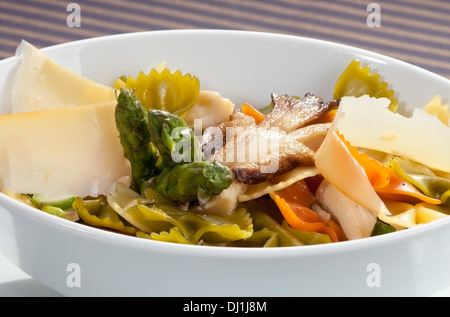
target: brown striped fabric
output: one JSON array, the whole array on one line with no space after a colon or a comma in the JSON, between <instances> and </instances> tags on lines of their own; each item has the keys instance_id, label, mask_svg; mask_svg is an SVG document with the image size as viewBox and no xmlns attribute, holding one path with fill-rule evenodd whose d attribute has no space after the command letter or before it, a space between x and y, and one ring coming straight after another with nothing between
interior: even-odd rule
<instances>
[{"instance_id":1,"label":"brown striped fabric","mask_svg":"<svg viewBox=\"0 0 450 317\"><path fill-rule=\"evenodd\" d=\"M131 1L121 0L79 0L75 2L56 0L24 0L16 1L0 0L0 59L11 57L22 38L39 47L43 47L87 38L113 34L152 30L175 29L236 29L288 34L321 39L354 46L391 56L427 69L450 79L450 0L394 0L390 1L338 0L333 1L313 0L144 0ZM70 5L79 5L79 26L69 26L68 17L74 11Z\"/></svg>"}]
</instances>

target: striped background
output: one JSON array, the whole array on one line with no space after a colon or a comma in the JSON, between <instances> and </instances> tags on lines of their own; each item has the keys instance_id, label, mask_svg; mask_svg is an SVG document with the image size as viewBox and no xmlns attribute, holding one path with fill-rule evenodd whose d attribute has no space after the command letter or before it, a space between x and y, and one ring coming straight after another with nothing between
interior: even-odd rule
<instances>
[{"instance_id":1,"label":"striped background","mask_svg":"<svg viewBox=\"0 0 450 317\"><path fill-rule=\"evenodd\" d=\"M389 1L341 0L330 1L312 0L154 0L147 1L105 0L80 0L72 2L79 4L81 9L81 27L68 27L66 21L69 14L66 7L73 1L51 0L22 0L16 1L0 0L0 60L13 55L22 37L38 47L43 47L75 40L112 34L150 30L199 28L222 29L235 29L282 33L322 39L367 49L406 61L432 71L450 79L450 0L393 0ZM367 20L370 13L367 9L369 3L377 3L381 9L381 27L368 27Z\"/></svg>"}]
</instances>

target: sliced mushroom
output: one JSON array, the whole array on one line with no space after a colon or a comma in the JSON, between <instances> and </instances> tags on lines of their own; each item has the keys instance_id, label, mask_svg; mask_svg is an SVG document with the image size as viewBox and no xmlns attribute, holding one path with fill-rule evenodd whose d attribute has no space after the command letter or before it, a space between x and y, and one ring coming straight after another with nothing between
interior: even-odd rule
<instances>
[{"instance_id":1,"label":"sliced mushroom","mask_svg":"<svg viewBox=\"0 0 450 317\"><path fill-rule=\"evenodd\" d=\"M260 124L261 127L278 127L280 130L288 133L301 127L308 123L309 123L316 119L328 110L328 103L324 103L322 99L316 96L312 93L308 93L301 99L288 95L283 95L279 96L272 94L272 101L274 105L272 109L262 121Z\"/></svg>"},{"instance_id":2,"label":"sliced mushroom","mask_svg":"<svg viewBox=\"0 0 450 317\"><path fill-rule=\"evenodd\" d=\"M327 123L310 124L329 109L330 103L324 104L321 98L309 93L301 99L286 95L278 96L272 95L273 107L260 124L256 126L255 119L237 110L232 115L228 121L207 129L203 135L202 148L206 159L218 161L232 169L235 179L246 184L257 184L287 172L299 166L314 166L315 152L323 140L331 124Z\"/></svg>"}]
</instances>

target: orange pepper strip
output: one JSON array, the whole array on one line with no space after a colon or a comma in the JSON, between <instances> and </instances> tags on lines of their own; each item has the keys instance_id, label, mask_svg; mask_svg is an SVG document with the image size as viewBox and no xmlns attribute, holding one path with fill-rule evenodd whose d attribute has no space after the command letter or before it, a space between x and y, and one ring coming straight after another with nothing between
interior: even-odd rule
<instances>
[{"instance_id":1,"label":"orange pepper strip","mask_svg":"<svg viewBox=\"0 0 450 317\"><path fill-rule=\"evenodd\" d=\"M333 226L329 226L325 224L317 213L306 206L310 206L311 203L315 201L315 197L313 196L304 180L301 180L281 190L270 193L271 198L275 201L281 213L291 227L296 229L323 233L329 235L332 242L338 242L339 238Z\"/></svg>"},{"instance_id":2,"label":"orange pepper strip","mask_svg":"<svg viewBox=\"0 0 450 317\"><path fill-rule=\"evenodd\" d=\"M242 105L242 112L245 114L250 116L254 118L256 124L260 124L263 119L264 119L265 115L257 110L257 109L246 103Z\"/></svg>"}]
</instances>

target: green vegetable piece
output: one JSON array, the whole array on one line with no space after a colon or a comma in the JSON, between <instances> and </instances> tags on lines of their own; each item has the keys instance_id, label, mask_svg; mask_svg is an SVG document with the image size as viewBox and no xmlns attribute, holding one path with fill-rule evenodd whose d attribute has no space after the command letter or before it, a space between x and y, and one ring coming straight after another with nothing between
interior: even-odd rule
<instances>
[{"instance_id":1,"label":"green vegetable piece","mask_svg":"<svg viewBox=\"0 0 450 317\"><path fill-rule=\"evenodd\" d=\"M371 236L375 236L389 233L397 231L396 230L396 229L388 224L385 223L379 220L377 220L372 231Z\"/></svg>"},{"instance_id":2,"label":"green vegetable piece","mask_svg":"<svg viewBox=\"0 0 450 317\"><path fill-rule=\"evenodd\" d=\"M41 210L52 215L58 216L59 217L63 217L64 213L64 210L60 209L62 208L51 206L43 206Z\"/></svg>"},{"instance_id":3,"label":"green vegetable piece","mask_svg":"<svg viewBox=\"0 0 450 317\"><path fill-rule=\"evenodd\" d=\"M312 232L303 230L299 230L291 227L289 225L286 221L283 221L282 226L284 228L293 235L304 244L307 245L323 244L332 243L332 242L330 238L327 234L317 233L319 232Z\"/></svg>"},{"instance_id":4,"label":"green vegetable piece","mask_svg":"<svg viewBox=\"0 0 450 317\"><path fill-rule=\"evenodd\" d=\"M388 84L385 82L380 80L380 75L377 73L372 75L370 68L367 66L363 68L358 60L352 60L338 79L335 86L333 97L335 100L339 100L345 96L350 96L359 97L367 94L371 97L379 98L383 97L388 98L391 102L389 107L391 111L396 112L398 107L397 99L394 96L394 91L388 89Z\"/></svg>"},{"instance_id":5,"label":"green vegetable piece","mask_svg":"<svg viewBox=\"0 0 450 317\"><path fill-rule=\"evenodd\" d=\"M183 75L179 70L172 72L165 65L152 69L147 75L142 72L138 74L137 78L123 76L116 80L115 85L116 89L125 88L134 90L138 99L142 101L143 105L147 110L152 109L157 109L167 111L176 115L182 115L191 108L196 102L198 98L200 90L200 83L198 78L189 74Z\"/></svg>"},{"instance_id":6,"label":"green vegetable piece","mask_svg":"<svg viewBox=\"0 0 450 317\"><path fill-rule=\"evenodd\" d=\"M232 173L230 169L218 163L205 161L198 141L193 132L182 118L164 111L156 110L149 110L149 126L150 140L157 150L159 155L156 166L163 171L156 179L154 187L155 191L171 199L181 202L189 202L197 200L202 203L207 201L213 195L217 195L230 186L233 179Z\"/></svg>"},{"instance_id":7,"label":"green vegetable piece","mask_svg":"<svg viewBox=\"0 0 450 317\"><path fill-rule=\"evenodd\" d=\"M58 208L64 211L64 210L68 210L73 208L72 205L76 197L71 197L60 199L52 199L39 194L34 194L30 197L32 202L37 208L42 209L46 206L50 206Z\"/></svg>"},{"instance_id":8,"label":"green vegetable piece","mask_svg":"<svg viewBox=\"0 0 450 317\"><path fill-rule=\"evenodd\" d=\"M259 112L265 115L267 115L272 110L274 105L272 101L270 104L262 108L258 109Z\"/></svg>"},{"instance_id":9,"label":"green vegetable piece","mask_svg":"<svg viewBox=\"0 0 450 317\"><path fill-rule=\"evenodd\" d=\"M148 128L150 136L150 140L157 150L160 157L157 164L158 168L161 170L168 167L174 167L176 164L203 160L203 155L198 141L192 129L188 127L185 121L181 118L166 111L155 110L151 110L148 112L149 122Z\"/></svg>"},{"instance_id":10,"label":"green vegetable piece","mask_svg":"<svg viewBox=\"0 0 450 317\"><path fill-rule=\"evenodd\" d=\"M121 144L124 150L124 155L130 161L132 175L131 186L134 190L140 192L140 187L144 181L155 175L155 156L150 143L150 134L148 130L148 111L142 105L138 98L126 89L122 88L117 98L118 102L115 111L115 118Z\"/></svg>"},{"instance_id":11,"label":"green vegetable piece","mask_svg":"<svg viewBox=\"0 0 450 317\"><path fill-rule=\"evenodd\" d=\"M259 112L265 115L269 114L272 110L274 107L274 103L272 100L268 105L262 108L258 109ZM291 97L299 101L302 99L302 98L296 95L291 95Z\"/></svg>"},{"instance_id":12,"label":"green vegetable piece","mask_svg":"<svg viewBox=\"0 0 450 317\"><path fill-rule=\"evenodd\" d=\"M193 162L175 166L174 168L165 170L157 177L154 189L157 192L179 202L189 202L197 200L202 203L208 200L211 196L220 194L222 191L230 186L233 180L233 174L229 168L217 162L205 161Z\"/></svg>"},{"instance_id":13,"label":"green vegetable piece","mask_svg":"<svg viewBox=\"0 0 450 317\"><path fill-rule=\"evenodd\" d=\"M70 221L74 221L74 222L79 220L79 216L75 210L64 210L58 207L48 205L42 207L41 210L49 214L62 218L66 219Z\"/></svg>"}]
</instances>

